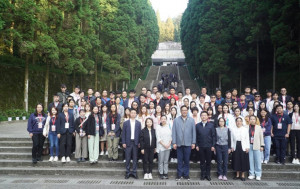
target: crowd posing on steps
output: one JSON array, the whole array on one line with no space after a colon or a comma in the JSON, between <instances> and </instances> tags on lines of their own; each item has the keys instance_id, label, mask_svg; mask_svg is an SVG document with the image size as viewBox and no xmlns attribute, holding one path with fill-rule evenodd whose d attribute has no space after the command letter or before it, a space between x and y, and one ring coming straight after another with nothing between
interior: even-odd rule
<instances>
[{"instance_id":1,"label":"crowd posing on steps","mask_svg":"<svg viewBox=\"0 0 300 189\"><path fill-rule=\"evenodd\" d=\"M286 88L282 88L280 93L267 90L264 99L255 88L246 87L244 93L238 95L237 89L227 90L223 98L221 90L217 89L214 94L208 95L206 87L202 87L201 94L194 93L190 88L186 88L184 92L175 90L173 86L161 92L156 85L151 90L144 87L137 98L135 90L125 91L110 91L94 92L92 88L88 89L87 94L77 86L73 93L69 94L65 85L61 85L61 91L53 96L53 102L44 110L43 104L37 104L35 112L29 117L27 130L33 142L32 153L32 163L42 162L42 155L45 138L49 140L50 146L50 162L60 161L64 163L70 162L74 152L77 163L87 161L91 164L98 163L99 156L108 156L109 161L114 162L119 160L119 152L123 153L123 159L126 168L125 179L131 177L138 178L137 171L138 162L143 163L144 179L153 179L153 162L158 162L159 179L168 179L168 169L169 163L177 163L177 175L176 180L190 180L190 164L195 163L200 164L201 180L211 180L211 164L217 161L217 172L219 180L227 180L228 164L235 171L234 180L240 179L244 182L246 178L260 180L262 176L262 164L268 164L271 156L275 156L275 163L284 165L289 160L287 155L291 155L291 163L299 165L300 151L300 134L299 97L295 98L288 95Z\"/></svg>"}]
</instances>

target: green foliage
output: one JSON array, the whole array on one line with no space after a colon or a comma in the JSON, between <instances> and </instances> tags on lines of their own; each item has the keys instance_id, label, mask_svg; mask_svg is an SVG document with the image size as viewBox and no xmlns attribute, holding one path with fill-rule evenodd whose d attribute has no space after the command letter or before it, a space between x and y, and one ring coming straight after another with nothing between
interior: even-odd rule
<instances>
[{"instance_id":1,"label":"green foliage","mask_svg":"<svg viewBox=\"0 0 300 189\"><path fill-rule=\"evenodd\" d=\"M23 68L25 62L29 64L29 72L34 71L34 67L45 73L46 69L46 65L50 65L50 75L53 70L60 70L61 73L67 74L64 79L69 77L68 75L80 76L90 81L86 85L94 88L96 83L100 83L102 89L118 85L124 81L128 82L137 78L141 75L143 68L151 64L151 56L155 50L158 44L159 32L156 16L149 0L71 0L48 1L26 0L2 0L0 3L0 55L11 55L12 59L17 59L23 61L7 60L0 64L7 65ZM29 73L29 88L35 77ZM50 79L49 84L56 82ZM77 86L80 83L70 83ZM95 90L100 90L97 85ZM74 82L79 80L73 79Z\"/></svg>"},{"instance_id":2,"label":"green foliage","mask_svg":"<svg viewBox=\"0 0 300 189\"><path fill-rule=\"evenodd\" d=\"M300 18L300 9L298 0L266 1L245 0L239 1L230 1L232 0L216 1L190 0L187 8L182 17L181 28L181 35L182 46L186 57L186 61L192 69L194 73L204 80L211 89L218 87L218 77L222 77L223 86L228 89L239 86L240 75L242 75L242 84L243 86L256 84L256 63L258 56L260 61L260 74L262 89L272 88L272 79L273 57L274 53L276 54L277 72L277 89L282 87L283 82L278 82L286 79L281 72L288 72L296 77L289 80L300 80L300 56L299 52L300 46L300 26L299 22ZM296 95L300 89L299 83L285 82L289 92ZM257 46L259 46L259 50L257 54Z\"/></svg>"}]
</instances>

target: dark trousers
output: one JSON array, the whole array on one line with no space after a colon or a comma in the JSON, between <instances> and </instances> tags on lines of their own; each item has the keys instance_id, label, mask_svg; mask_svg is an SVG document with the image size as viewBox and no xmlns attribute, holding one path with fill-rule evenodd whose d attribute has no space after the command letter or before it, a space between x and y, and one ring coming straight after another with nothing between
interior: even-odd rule
<instances>
[{"instance_id":1,"label":"dark trousers","mask_svg":"<svg viewBox=\"0 0 300 189\"><path fill-rule=\"evenodd\" d=\"M37 133L39 134L33 134L32 139L33 143L32 152L32 159L36 159L35 160L39 158L40 159L42 155L43 147L45 139L45 138L42 133Z\"/></svg>"},{"instance_id":2,"label":"dark trousers","mask_svg":"<svg viewBox=\"0 0 300 189\"><path fill-rule=\"evenodd\" d=\"M209 176L210 176L211 164L211 147L199 147L200 164L201 174L202 177Z\"/></svg>"},{"instance_id":3,"label":"dark trousers","mask_svg":"<svg viewBox=\"0 0 300 189\"><path fill-rule=\"evenodd\" d=\"M299 160L300 156L300 130L291 130L290 135L291 152L292 159L293 158L298 158ZM295 151L295 147L297 147L297 156L295 152Z\"/></svg>"},{"instance_id":4,"label":"dark trousers","mask_svg":"<svg viewBox=\"0 0 300 189\"><path fill-rule=\"evenodd\" d=\"M126 164L126 175L132 174L136 176L137 172L137 159L138 151L138 147L139 146L135 145L134 141L131 141L130 145L126 146L125 152ZM130 162L132 156L133 164L133 169L131 173L130 171Z\"/></svg>"},{"instance_id":5,"label":"dark trousers","mask_svg":"<svg viewBox=\"0 0 300 189\"><path fill-rule=\"evenodd\" d=\"M276 154L276 156L277 160L281 162L282 164L285 160L286 152L287 141L285 137L275 137Z\"/></svg>"},{"instance_id":6,"label":"dark trousers","mask_svg":"<svg viewBox=\"0 0 300 189\"><path fill-rule=\"evenodd\" d=\"M143 164L144 175L145 174L147 174L152 173L153 165L154 153L154 149L152 148L146 148L145 150L144 148Z\"/></svg>"},{"instance_id":7,"label":"dark trousers","mask_svg":"<svg viewBox=\"0 0 300 189\"><path fill-rule=\"evenodd\" d=\"M69 157L71 156L72 144L73 135L67 131L66 133L62 134L61 133L60 144L60 153L61 157Z\"/></svg>"},{"instance_id":8,"label":"dark trousers","mask_svg":"<svg viewBox=\"0 0 300 189\"><path fill-rule=\"evenodd\" d=\"M172 158L176 158L177 160L177 151L175 149L171 149L170 156L170 160Z\"/></svg>"},{"instance_id":9,"label":"dark trousers","mask_svg":"<svg viewBox=\"0 0 300 189\"><path fill-rule=\"evenodd\" d=\"M192 149L191 151L190 160L194 162L198 162L200 159L199 158L198 151L196 149Z\"/></svg>"},{"instance_id":10,"label":"dark trousers","mask_svg":"<svg viewBox=\"0 0 300 189\"><path fill-rule=\"evenodd\" d=\"M181 146L177 148L177 176L180 177L184 176L185 177L189 176L189 165L191 150L191 146Z\"/></svg>"},{"instance_id":11,"label":"dark trousers","mask_svg":"<svg viewBox=\"0 0 300 189\"><path fill-rule=\"evenodd\" d=\"M217 164L218 170L218 175L221 176L219 175L227 176L228 156L228 145L216 145Z\"/></svg>"}]
</instances>

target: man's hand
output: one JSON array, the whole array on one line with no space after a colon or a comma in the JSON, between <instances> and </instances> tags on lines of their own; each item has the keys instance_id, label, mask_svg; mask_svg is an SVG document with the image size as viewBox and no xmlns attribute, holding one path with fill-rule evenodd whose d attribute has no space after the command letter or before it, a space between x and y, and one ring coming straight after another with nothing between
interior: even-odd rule
<instances>
[{"instance_id":1,"label":"man's hand","mask_svg":"<svg viewBox=\"0 0 300 189\"><path fill-rule=\"evenodd\" d=\"M33 134L34 133L29 133L29 135L32 139Z\"/></svg>"},{"instance_id":2,"label":"man's hand","mask_svg":"<svg viewBox=\"0 0 300 189\"><path fill-rule=\"evenodd\" d=\"M262 146L260 149L261 153L264 149Z\"/></svg>"},{"instance_id":3,"label":"man's hand","mask_svg":"<svg viewBox=\"0 0 300 189\"><path fill-rule=\"evenodd\" d=\"M249 151L248 147L246 150L246 153L250 152Z\"/></svg>"},{"instance_id":4,"label":"man's hand","mask_svg":"<svg viewBox=\"0 0 300 189\"><path fill-rule=\"evenodd\" d=\"M144 150L141 150L141 154L144 154Z\"/></svg>"},{"instance_id":5,"label":"man's hand","mask_svg":"<svg viewBox=\"0 0 300 189\"><path fill-rule=\"evenodd\" d=\"M61 135L62 134L57 134L57 136L60 140Z\"/></svg>"},{"instance_id":6,"label":"man's hand","mask_svg":"<svg viewBox=\"0 0 300 189\"><path fill-rule=\"evenodd\" d=\"M174 151L175 150L177 149L177 145L175 144L173 144Z\"/></svg>"},{"instance_id":7,"label":"man's hand","mask_svg":"<svg viewBox=\"0 0 300 189\"><path fill-rule=\"evenodd\" d=\"M90 135L88 135L88 139L90 139Z\"/></svg>"},{"instance_id":8,"label":"man's hand","mask_svg":"<svg viewBox=\"0 0 300 189\"><path fill-rule=\"evenodd\" d=\"M213 147L211 147L211 151L215 151L215 148Z\"/></svg>"},{"instance_id":9,"label":"man's hand","mask_svg":"<svg viewBox=\"0 0 300 189\"><path fill-rule=\"evenodd\" d=\"M288 138L289 138L289 134L286 134L285 137Z\"/></svg>"},{"instance_id":10,"label":"man's hand","mask_svg":"<svg viewBox=\"0 0 300 189\"><path fill-rule=\"evenodd\" d=\"M199 151L199 147L196 147L196 150Z\"/></svg>"},{"instance_id":11,"label":"man's hand","mask_svg":"<svg viewBox=\"0 0 300 189\"><path fill-rule=\"evenodd\" d=\"M75 136L76 134L74 131L73 135Z\"/></svg>"},{"instance_id":12,"label":"man's hand","mask_svg":"<svg viewBox=\"0 0 300 189\"><path fill-rule=\"evenodd\" d=\"M122 145L124 149L126 148L126 144L124 144Z\"/></svg>"},{"instance_id":13,"label":"man's hand","mask_svg":"<svg viewBox=\"0 0 300 189\"><path fill-rule=\"evenodd\" d=\"M232 153L231 152L231 149L228 149L228 154Z\"/></svg>"},{"instance_id":14,"label":"man's hand","mask_svg":"<svg viewBox=\"0 0 300 189\"><path fill-rule=\"evenodd\" d=\"M194 149L195 149L195 144L192 144L191 148Z\"/></svg>"}]
</instances>

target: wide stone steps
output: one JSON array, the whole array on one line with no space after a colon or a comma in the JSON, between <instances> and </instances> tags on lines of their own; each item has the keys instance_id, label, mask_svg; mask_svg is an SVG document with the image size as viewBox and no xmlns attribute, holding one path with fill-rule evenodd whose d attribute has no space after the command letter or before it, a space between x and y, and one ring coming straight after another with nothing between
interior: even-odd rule
<instances>
[{"instance_id":1,"label":"wide stone steps","mask_svg":"<svg viewBox=\"0 0 300 189\"><path fill-rule=\"evenodd\" d=\"M61 161L55 162L48 162L49 156L43 156L43 162L39 162L36 164L32 164L31 158L31 150L32 142L30 138L0 138L0 175L75 175L95 175L118 176L122 177L125 173L125 165L123 162L123 150L119 148L119 157L117 162L109 162L107 156L99 156L99 160L97 164L91 165L88 161L83 163L78 163L75 161L74 154L71 155L71 162L67 163L61 163ZM264 179L300 179L300 165L295 165L288 163L285 165L280 165L273 163L275 157L271 156L270 163L262 165ZM199 163L190 163L190 177L193 179L198 179L200 175ZM170 178L175 179L177 163L169 163L169 174ZM213 180L217 179L217 164L212 164L212 176ZM143 175L142 163L138 163L138 174L141 179ZM157 163L154 164L153 174L154 178L158 178ZM230 162L228 166L229 167L228 176L229 178L233 177L234 173L231 168Z\"/></svg>"},{"instance_id":2,"label":"wide stone steps","mask_svg":"<svg viewBox=\"0 0 300 189\"><path fill-rule=\"evenodd\" d=\"M159 66L151 66L149 70L149 72L146 78L146 80L153 81L151 80L156 80L157 79L157 75L159 68Z\"/></svg>"}]
</instances>

